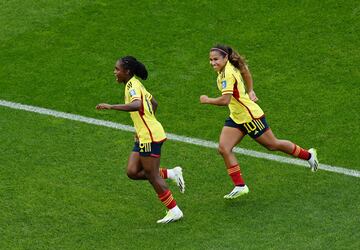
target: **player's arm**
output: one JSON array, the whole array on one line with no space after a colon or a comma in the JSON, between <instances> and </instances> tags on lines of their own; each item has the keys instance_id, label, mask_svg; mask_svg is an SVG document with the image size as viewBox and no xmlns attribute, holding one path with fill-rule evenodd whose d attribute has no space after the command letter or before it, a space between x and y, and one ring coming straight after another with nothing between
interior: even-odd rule
<instances>
[{"instance_id":1,"label":"player's arm","mask_svg":"<svg viewBox=\"0 0 360 250\"><path fill-rule=\"evenodd\" d=\"M107 109L111 109L121 111L125 111L130 112L135 111L139 111L141 107L141 100L137 99L127 104L117 104L113 105L104 103L98 104L96 107L96 109L100 110Z\"/></svg>"},{"instance_id":2,"label":"player's arm","mask_svg":"<svg viewBox=\"0 0 360 250\"><path fill-rule=\"evenodd\" d=\"M155 115L158 105L158 103L154 97L153 98L152 96L151 101L153 112Z\"/></svg>"},{"instance_id":3,"label":"player's arm","mask_svg":"<svg viewBox=\"0 0 360 250\"><path fill-rule=\"evenodd\" d=\"M252 76L248 67L246 65L242 68L241 73L242 77L245 82L246 89L249 96L252 101L256 102L258 99L253 89L253 81Z\"/></svg>"},{"instance_id":4,"label":"player's arm","mask_svg":"<svg viewBox=\"0 0 360 250\"><path fill-rule=\"evenodd\" d=\"M200 98L200 103L205 104L210 104L220 106L226 106L230 103L232 94L223 94L222 96L215 98L211 98L205 95L201 95Z\"/></svg>"}]
</instances>

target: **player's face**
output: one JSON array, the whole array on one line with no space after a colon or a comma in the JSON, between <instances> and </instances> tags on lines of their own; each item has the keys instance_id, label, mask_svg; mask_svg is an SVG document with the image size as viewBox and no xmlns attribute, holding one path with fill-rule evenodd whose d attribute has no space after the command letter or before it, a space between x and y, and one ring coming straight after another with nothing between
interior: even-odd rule
<instances>
[{"instance_id":1,"label":"player's face","mask_svg":"<svg viewBox=\"0 0 360 250\"><path fill-rule=\"evenodd\" d=\"M228 56L226 56L224 57L220 52L213 50L214 51L210 51L209 60L211 65L215 71L220 72L225 66L228 60Z\"/></svg>"},{"instance_id":2,"label":"player's face","mask_svg":"<svg viewBox=\"0 0 360 250\"><path fill-rule=\"evenodd\" d=\"M116 81L120 83L121 82L127 82L125 81L129 78L129 74L128 70L124 69L124 67L122 65L121 61L117 61L117 62L114 69L114 74L116 78Z\"/></svg>"}]
</instances>

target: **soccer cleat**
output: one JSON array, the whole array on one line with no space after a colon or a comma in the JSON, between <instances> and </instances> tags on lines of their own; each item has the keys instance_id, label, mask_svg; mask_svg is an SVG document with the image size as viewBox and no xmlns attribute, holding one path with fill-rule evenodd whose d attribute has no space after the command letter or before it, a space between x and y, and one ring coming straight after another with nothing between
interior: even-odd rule
<instances>
[{"instance_id":1,"label":"soccer cleat","mask_svg":"<svg viewBox=\"0 0 360 250\"><path fill-rule=\"evenodd\" d=\"M169 223L174 222L181 219L182 217L183 219L183 214L181 210L178 211L180 212L175 213L171 211L173 210L168 210L166 216L162 219L158 220L157 223L165 224Z\"/></svg>"},{"instance_id":2,"label":"soccer cleat","mask_svg":"<svg viewBox=\"0 0 360 250\"><path fill-rule=\"evenodd\" d=\"M246 185L244 186L235 186L235 188L228 194L223 197L226 199L234 199L246 194L249 193L249 189Z\"/></svg>"},{"instance_id":3,"label":"soccer cleat","mask_svg":"<svg viewBox=\"0 0 360 250\"><path fill-rule=\"evenodd\" d=\"M180 192L183 193L185 192L185 184L182 172L182 168L179 166L178 166L174 168L173 169L175 176L174 180L179 188Z\"/></svg>"},{"instance_id":4,"label":"soccer cleat","mask_svg":"<svg viewBox=\"0 0 360 250\"><path fill-rule=\"evenodd\" d=\"M311 171L315 172L316 171L317 171L319 163L317 158L317 154L316 149L312 148L307 151L311 154L310 160L309 158L308 162L310 166Z\"/></svg>"}]
</instances>

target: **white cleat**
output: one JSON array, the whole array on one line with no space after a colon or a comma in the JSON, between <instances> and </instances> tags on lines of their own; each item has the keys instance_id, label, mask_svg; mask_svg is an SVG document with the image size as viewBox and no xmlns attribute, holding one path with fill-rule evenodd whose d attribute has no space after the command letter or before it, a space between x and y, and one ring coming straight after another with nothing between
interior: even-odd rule
<instances>
[{"instance_id":1,"label":"white cleat","mask_svg":"<svg viewBox=\"0 0 360 250\"><path fill-rule=\"evenodd\" d=\"M316 149L312 148L307 151L311 154L310 160L309 158L308 162L310 166L311 171L313 172L317 171L319 163L317 158L317 154Z\"/></svg>"},{"instance_id":2,"label":"white cleat","mask_svg":"<svg viewBox=\"0 0 360 250\"><path fill-rule=\"evenodd\" d=\"M249 193L249 189L246 185L244 186L235 186L235 188L228 194L223 197L226 199L234 199L246 194Z\"/></svg>"},{"instance_id":3,"label":"white cleat","mask_svg":"<svg viewBox=\"0 0 360 250\"><path fill-rule=\"evenodd\" d=\"M174 180L179 188L180 192L183 193L185 192L185 183L182 172L182 168L179 166L178 166L174 168L173 169L175 176Z\"/></svg>"},{"instance_id":4,"label":"white cleat","mask_svg":"<svg viewBox=\"0 0 360 250\"><path fill-rule=\"evenodd\" d=\"M171 210L168 210L166 216L162 219L158 220L157 223L165 224L177 221L181 219L182 217L183 219L183 214L181 210L178 211L180 212L175 213Z\"/></svg>"}]
</instances>

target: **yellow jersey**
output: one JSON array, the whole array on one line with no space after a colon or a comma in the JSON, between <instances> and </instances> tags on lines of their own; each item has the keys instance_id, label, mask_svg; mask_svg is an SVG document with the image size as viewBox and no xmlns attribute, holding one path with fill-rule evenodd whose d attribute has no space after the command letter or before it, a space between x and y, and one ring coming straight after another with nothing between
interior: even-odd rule
<instances>
[{"instance_id":1,"label":"yellow jersey","mask_svg":"<svg viewBox=\"0 0 360 250\"><path fill-rule=\"evenodd\" d=\"M135 100L141 100L141 110L137 111L130 112L131 119L133 120L134 125L139 142L142 143L161 142L166 140L165 132L161 124L155 117L152 106L151 100L152 96L145 88L139 80L134 76L126 83L125 88L125 104L131 103Z\"/></svg>"},{"instance_id":2,"label":"yellow jersey","mask_svg":"<svg viewBox=\"0 0 360 250\"><path fill-rule=\"evenodd\" d=\"M247 123L255 119L262 117L264 113L260 107L254 102L250 99L245 87L240 71L235 67L228 61L223 71L218 73L217 82L218 89L222 92L222 95L227 94L232 94L230 102L228 106L230 111L230 118L238 124Z\"/></svg>"}]
</instances>

